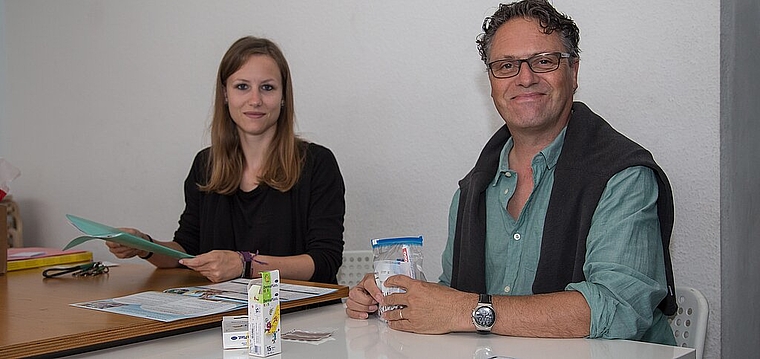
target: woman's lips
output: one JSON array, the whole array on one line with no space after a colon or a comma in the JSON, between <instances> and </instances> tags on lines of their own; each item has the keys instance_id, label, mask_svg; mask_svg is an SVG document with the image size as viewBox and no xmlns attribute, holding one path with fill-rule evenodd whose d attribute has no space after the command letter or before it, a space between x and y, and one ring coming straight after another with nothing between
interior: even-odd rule
<instances>
[{"instance_id":1,"label":"woman's lips","mask_svg":"<svg viewBox=\"0 0 760 359\"><path fill-rule=\"evenodd\" d=\"M264 116L266 114L262 112L244 112L244 113L247 117L254 118L260 118Z\"/></svg>"}]
</instances>

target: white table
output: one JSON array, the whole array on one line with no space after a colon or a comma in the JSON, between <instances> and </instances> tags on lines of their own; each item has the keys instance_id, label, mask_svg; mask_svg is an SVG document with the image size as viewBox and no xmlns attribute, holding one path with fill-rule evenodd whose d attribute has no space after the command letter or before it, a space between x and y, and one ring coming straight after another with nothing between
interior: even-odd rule
<instances>
[{"instance_id":1,"label":"white table","mask_svg":"<svg viewBox=\"0 0 760 359\"><path fill-rule=\"evenodd\" d=\"M282 318L282 333L292 329L316 330L333 329L333 340L317 345L284 341L281 355L267 357L272 359L293 358L408 358L421 359L444 358L464 358L487 359L495 356L518 359L545 358L592 359L695 359L696 355L693 349L623 340L579 339L547 339L507 337L495 335L482 335L475 333L458 333L443 335L423 335L396 331L388 328L383 322L373 316L368 320L358 320L347 318L342 303L324 307L286 314ZM202 358L249 358L244 350L222 350L221 328L215 328L76 355L69 358L137 358L141 359Z\"/></svg>"}]
</instances>

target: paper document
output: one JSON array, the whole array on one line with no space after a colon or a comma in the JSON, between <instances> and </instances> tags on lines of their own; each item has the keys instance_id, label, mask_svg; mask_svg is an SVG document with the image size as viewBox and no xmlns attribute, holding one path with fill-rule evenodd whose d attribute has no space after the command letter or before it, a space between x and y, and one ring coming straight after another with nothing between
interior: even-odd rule
<instances>
[{"instance_id":1,"label":"paper document","mask_svg":"<svg viewBox=\"0 0 760 359\"><path fill-rule=\"evenodd\" d=\"M309 298L328 294L337 291L337 289L292 284L284 283L280 283L280 301L284 302ZM247 302L247 286L251 279L235 279L230 281L207 285L199 288L218 290L217 298L221 298L229 300L238 300ZM261 278L257 278L252 281L260 286Z\"/></svg>"},{"instance_id":2,"label":"paper document","mask_svg":"<svg viewBox=\"0 0 760 359\"><path fill-rule=\"evenodd\" d=\"M72 306L109 312L123 314L166 322L197 317L245 308L247 303L215 300L180 294L150 291L117 298L71 304Z\"/></svg>"},{"instance_id":3,"label":"paper document","mask_svg":"<svg viewBox=\"0 0 760 359\"><path fill-rule=\"evenodd\" d=\"M167 289L162 292L149 291L122 297L71 304L72 306L134 316L166 322L182 319L197 317L245 308L248 302L247 284L252 280L246 279L237 279L229 281L201 286L182 287ZM280 289L280 301L284 302L320 296L337 291L337 289L282 283ZM261 278L253 279L254 283L260 284Z\"/></svg>"},{"instance_id":4,"label":"paper document","mask_svg":"<svg viewBox=\"0 0 760 359\"><path fill-rule=\"evenodd\" d=\"M176 258L193 258L194 256L148 241L134 235L124 232L112 227L79 217L68 214L66 216L71 224L86 235L78 237L69 242L63 249L66 250L73 247L90 240L97 239L110 241L131 247Z\"/></svg>"}]
</instances>

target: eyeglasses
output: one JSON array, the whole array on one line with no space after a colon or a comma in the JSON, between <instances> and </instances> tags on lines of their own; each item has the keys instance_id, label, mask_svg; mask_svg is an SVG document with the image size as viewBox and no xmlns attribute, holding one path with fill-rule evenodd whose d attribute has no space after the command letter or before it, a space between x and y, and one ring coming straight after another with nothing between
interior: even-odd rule
<instances>
[{"instance_id":1,"label":"eyeglasses","mask_svg":"<svg viewBox=\"0 0 760 359\"><path fill-rule=\"evenodd\" d=\"M510 60L508 59L498 60L488 63L487 66L491 73L496 78L508 78L513 77L519 74L523 62L527 63L531 71L535 73L547 73L558 69L562 58L576 57L570 53L554 52L552 53L540 53L526 59L518 59Z\"/></svg>"}]
</instances>

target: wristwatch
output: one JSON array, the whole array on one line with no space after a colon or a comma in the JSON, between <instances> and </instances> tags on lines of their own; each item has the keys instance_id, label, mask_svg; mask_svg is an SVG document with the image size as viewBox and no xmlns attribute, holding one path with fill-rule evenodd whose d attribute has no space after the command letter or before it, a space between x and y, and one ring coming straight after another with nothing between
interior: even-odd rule
<instances>
[{"instance_id":1,"label":"wristwatch","mask_svg":"<svg viewBox=\"0 0 760 359\"><path fill-rule=\"evenodd\" d=\"M478 333L485 334L490 333L495 322L496 318L491 299L491 295L485 294L480 294L478 303L472 314L472 320Z\"/></svg>"}]
</instances>

